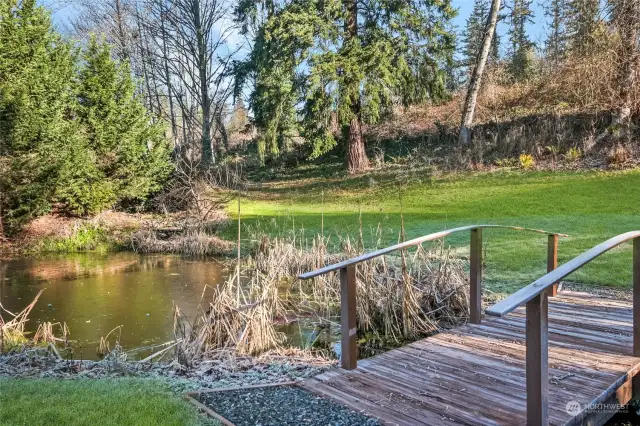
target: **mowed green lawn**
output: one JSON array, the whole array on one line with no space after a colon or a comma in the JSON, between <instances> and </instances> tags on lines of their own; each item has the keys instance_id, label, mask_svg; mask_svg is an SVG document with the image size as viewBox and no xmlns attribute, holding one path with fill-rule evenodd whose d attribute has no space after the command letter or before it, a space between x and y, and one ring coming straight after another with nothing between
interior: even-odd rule
<instances>
[{"instance_id":1,"label":"mowed green lawn","mask_svg":"<svg viewBox=\"0 0 640 426\"><path fill-rule=\"evenodd\" d=\"M214 424L200 415L192 405L171 393L163 382L152 380L126 379L92 380L16 379L0 379L0 424L9 426L18 425L63 425L68 426L79 425L139 425L143 426L160 425L197 425Z\"/></svg>"},{"instance_id":2,"label":"mowed green lawn","mask_svg":"<svg viewBox=\"0 0 640 426\"><path fill-rule=\"evenodd\" d=\"M292 235L294 228L298 238L309 239L321 231L321 216L324 211L324 234L337 241L336 235L359 235L359 212L362 212L364 242L368 248L397 242L403 212L407 239L465 224L499 224L537 228L571 235L560 240L559 261L564 262L599 243L622 232L640 229L640 170L613 172L538 172L504 171L471 173L433 177L427 171L390 175L367 175L354 178L305 178L304 174L262 184L248 192L242 201L243 238L247 239L264 231L272 235ZM486 230L484 240L486 289L501 293L511 292L543 275L546 270L546 236L537 234L500 230ZM571 276L567 280L607 286L629 287L632 279L631 244L626 244L601 257ZM447 238L446 243L461 255L467 255L468 234ZM382 240L374 238L378 227L382 233ZM230 228L229 237L235 232Z\"/></svg>"}]
</instances>

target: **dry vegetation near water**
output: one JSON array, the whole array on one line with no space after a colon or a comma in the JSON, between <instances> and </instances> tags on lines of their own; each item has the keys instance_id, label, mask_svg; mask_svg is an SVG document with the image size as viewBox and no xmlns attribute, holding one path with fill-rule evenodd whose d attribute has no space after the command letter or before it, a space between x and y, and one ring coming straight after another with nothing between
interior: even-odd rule
<instances>
[{"instance_id":1,"label":"dry vegetation near water","mask_svg":"<svg viewBox=\"0 0 640 426\"><path fill-rule=\"evenodd\" d=\"M328 347L336 337L331 330L338 330L340 303L340 281L337 273L328 274L312 280L302 281L295 278L298 274L361 254L365 243L338 236L328 237L317 236L308 241L287 237L272 239L255 234L251 239L259 242L252 256L242 259L225 283L212 289L210 299L203 302L195 317L187 318L177 305L174 310L174 341L159 346L160 350L144 359L148 361L173 360L186 368L192 368L206 362L247 357L272 357L325 362L332 354ZM466 277L466 260L453 256L442 244L429 249L423 247L378 258L361 264L357 270L357 325L363 346L392 346L428 335L465 320L468 314L468 283ZM5 351L34 346L48 346L61 358L55 346L70 347L67 325L43 324L31 339L25 332L25 324L37 298L24 311L5 323L1 318L3 347ZM305 325L313 339L328 338L319 349L311 341L306 345L289 341L281 326L297 322ZM102 339L97 350L102 357L123 360L118 336L122 330L115 329ZM192 254L210 254L204 242L203 249ZM173 244L170 239L162 244Z\"/></svg>"},{"instance_id":2,"label":"dry vegetation near water","mask_svg":"<svg viewBox=\"0 0 640 426\"><path fill-rule=\"evenodd\" d=\"M159 239L156 230L149 228L145 228L131 234L131 246L134 251L140 253L167 253L182 254L190 256L217 256L229 254L233 247L232 243L210 234L203 230L198 229L181 231L181 233L171 236L166 239Z\"/></svg>"},{"instance_id":3,"label":"dry vegetation near water","mask_svg":"<svg viewBox=\"0 0 640 426\"><path fill-rule=\"evenodd\" d=\"M325 238L316 237L308 248L290 239L263 240L254 257L243 262L238 275L238 270L222 285L214 289L210 302L204 306L193 321L184 317L177 307L175 311L176 350L179 363L189 365L208 359L248 354L255 355L287 347L286 336L278 331L278 323L303 319L314 322L319 329L336 322L340 304L340 284L338 275L333 273L306 282L295 279L297 274L357 255L361 252L347 239L337 241L333 244ZM374 340L390 345L416 339L465 320L468 315L468 286L465 270L465 261L454 257L442 246L432 250L418 247L416 251L378 258L359 265L357 276L357 322L359 335L365 340Z\"/></svg>"}]
</instances>

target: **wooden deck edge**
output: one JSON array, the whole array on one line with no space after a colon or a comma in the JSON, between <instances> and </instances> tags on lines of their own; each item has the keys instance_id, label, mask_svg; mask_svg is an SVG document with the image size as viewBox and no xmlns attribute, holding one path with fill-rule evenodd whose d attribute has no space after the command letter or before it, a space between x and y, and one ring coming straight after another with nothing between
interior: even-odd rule
<instances>
[{"instance_id":1,"label":"wooden deck edge","mask_svg":"<svg viewBox=\"0 0 640 426\"><path fill-rule=\"evenodd\" d=\"M617 380L589 404L590 407L619 405L624 407L634 396L633 385L634 381L638 384L640 371L640 362L624 375L620 376ZM582 425L589 426L599 426L604 424L613 417L617 413L609 409L597 410L589 409L589 407L583 407L582 411L563 425L566 426L578 426Z\"/></svg>"}]
</instances>

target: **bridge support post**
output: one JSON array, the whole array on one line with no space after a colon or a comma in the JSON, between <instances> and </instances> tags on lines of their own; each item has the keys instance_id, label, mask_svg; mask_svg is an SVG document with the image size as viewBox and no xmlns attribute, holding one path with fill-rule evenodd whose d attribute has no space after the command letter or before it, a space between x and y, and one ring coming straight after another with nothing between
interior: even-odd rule
<instances>
[{"instance_id":1,"label":"bridge support post","mask_svg":"<svg viewBox=\"0 0 640 426\"><path fill-rule=\"evenodd\" d=\"M471 230L470 247L470 315L469 322L475 324L481 324L482 302L482 229L478 228Z\"/></svg>"},{"instance_id":2,"label":"bridge support post","mask_svg":"<svg viewBox=\"0 0 640 426\"><path fill-rule=\"evenodd\" d=\"M638 237L633 240L633 356L640 357L640 237Z\"/></svg>"},{"instance_id":3,"label":"bridge support post","mask_svg":"<svg viewBox=\"0 0 640 426\"><path fill-rule=\"evenodd\" d=\"M555 234L548 236L547 263L547 272L550 272L556 269L558 265L558 244L559 236ZM548 295L549 297L553 297L557 295L558 288L558 284L557 282L547 289Z\"/></svg>"},{"instance_id":4,"label":"bridge support post","mask_svg":"<svg viewBox=\"0 0 640 426\"><path fill-rule=\"evenodd\" d=\"M354 370L357 366L357 339L356 316L356 266L353 265L340 269L341 293L341 368L348 370Z\"/></svg>"},{"instance_id":5,"label":"bridge support post","mask_svg":"<svg viewBox=\"0 0 640 426\"><path fill-rule=\"evenodd\" d=\"M545 426L549 425L548 406L548 386L549 382L548 373L548 295L545 291L526 303L526 385L527 407L527 426Z\"/></svg>"}]
</instances>

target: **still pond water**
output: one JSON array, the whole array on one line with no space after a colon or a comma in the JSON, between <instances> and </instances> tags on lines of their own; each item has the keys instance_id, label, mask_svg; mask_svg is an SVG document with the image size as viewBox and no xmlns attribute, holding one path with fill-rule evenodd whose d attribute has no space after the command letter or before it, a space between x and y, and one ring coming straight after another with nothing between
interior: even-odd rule
<instances>
[{"instance_id":1,"label":"still pond water","mask_svg":"<svg viewBox=\"0 0 640 426\"><path fill-rule=\"evenodd\" d=\"M121 325L121 344L125 350L164 343L173 339L173 320L172 311L175 303L189 318L193 318L203 294L207 302L210 288L223 282L229 271L228 267L215 260L192 260L170 255L139 255L132 253L110 253L106 254L75 254L56 257L32 258L0 261L0 301L4 308L14 313L21 311L31 302L40 290L45 290L30 316L28 327L29 331L35 331L41 322L66 323L70 331L70 339L78 342L76 346L81 347L82 356L76 348L75 358L97 359L96 351L100 338L116 327Z\"/></svg>"}]
</instances>

